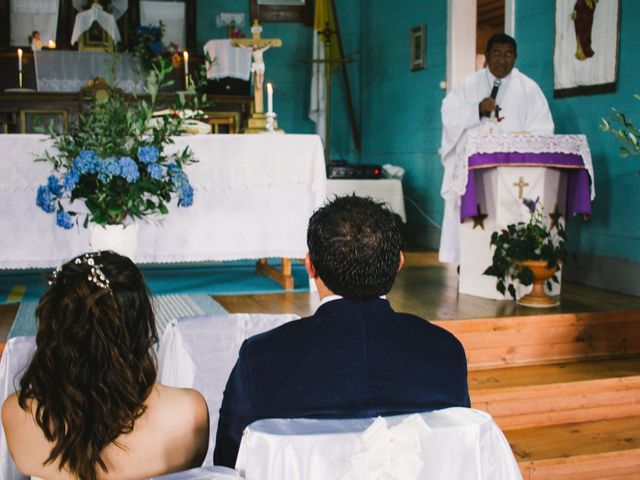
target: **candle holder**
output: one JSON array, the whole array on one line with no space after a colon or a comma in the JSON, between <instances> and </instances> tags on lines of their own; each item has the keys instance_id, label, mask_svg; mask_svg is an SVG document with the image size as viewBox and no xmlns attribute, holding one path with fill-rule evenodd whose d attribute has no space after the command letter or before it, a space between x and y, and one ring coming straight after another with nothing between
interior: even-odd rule
<instances>
[{"instance_id":1,"label":"candle holder","mask_svg":"<svg viewBox=\"0 0 640 480\"><path fill-rule=\"evenodd\" d=\"M185 90L187 90L188 92L189 86L189 75L187 74L185 74L184 77Z\"/></svg>"},{"instance_id":2,"label":"candle holder","mask_svg":"<svg viewBox=\"0 0 640 480\"><path fill-rule=\"evenodd\" d=\"M22 89L23 87L23 74L22 70L19 70L18 74L19 80L19 88Z\"/></svg>"},{"instance_id":3,"label":"candle holder","mask_svg":"<svg viewBox=\"0 0 640 480\"><path fill-rule=\"evenodd\" d=\"M275 120L276 114L272 112L268 112L265 116L266 116L266 130L271 133L275 133Z\"/></svg>"}]
</instances>

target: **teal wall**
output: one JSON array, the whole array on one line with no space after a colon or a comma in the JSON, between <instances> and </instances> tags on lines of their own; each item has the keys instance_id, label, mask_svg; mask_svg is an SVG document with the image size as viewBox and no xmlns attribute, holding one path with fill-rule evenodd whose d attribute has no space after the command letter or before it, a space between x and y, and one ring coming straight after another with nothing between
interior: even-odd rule
<instances>
[{"instance_id":1,"label":"teal wall","mask_svg":"<svg viewBox=\"0 0 640 480\"><path fill-rule=\"evenodd\" d=\"M447 0L338 0L337 6L345 53L354 60L348 67L358 127L362 138L362 153L355 152L348 119L342 75L338 71L333 77L332 116L332 157L370 163L390 163L401 166L406 170L403 183L407 199L406 206L411 232L422 242L437 248L439 231L432 224L441 224L443 205L439 192L443 171L438 153L441 131L440 106L445 93L438 85L446 76ZM549 100L558 133L583 133L587 135L593 157L597 196L593 206L593 217L588 223L578 218L570 220L568 229L571 250L587 254L640 262L640 216L636 207L640 185L640 178L634 174L640 169L638 159L621 159L618 155L618 145L614 138L598 129L599 120L613 107L623 110L640 122L640 102L633 99L633 93L640 92L640 63L637 59L637 41L635 35L640 25L640 11L632 0L622 0L618 89L616 93L553 99L553 56L555 0L518 1L516 5L516 36L519 46L518 68L538 82ZM316 127L307 118L309 99L310 67L299 62L311 57L313 29L297 23L264 23L263 36L283 38L283 47L266 52L267 80L273 82L276 90L274 102L282 127L289 133L313 133ZM200 48L209 38L223 38L226 32L215 27L215 15L220 11L243 11L248 15L248 1L226 0L198 0L198 39ZM420 24L427 25L427 68L411 73L409 66L409 30Z\"/></svg>"},{"instance_id":2,"label":"teal wall","mask_svg":"<svg viewBox=\"0 0 640 480\"><path fill-rule=\"evenodd\" d=\"M552 62L554 47L554 0L539 0L535 2L518 1L516 9L516 36L519 46L518 67L537 81L547 96L556 126L556 133L582 133L587 135L594 163L596 198L593 204L593 217L587 222L577 218L568 222L569 244L571 250L587 254L640 262L640 214L637 206L640 190L640 178L635 173L640 167L638 157L625 159L618 157L619 145L613 136L598 129L602 117L614 107L631 115L640 124L640 102L633 98L633 93L640 93L640 67L637 36L640 25L640 11L636 2L628 0L621 0L619 47L619 67L617 89L616 93L572 97L561 99L553 99L553 71Z\"/></svg>"},{"instance_id":3,"label":"teal wall","mask_svg":"<svg viewBox=\"0 0 640 480\"><path fill-rule=\"evenodd\" d=\"M433 247L437 247L438 235L422 234L435 229L429 227L430 219L440 225L443 211L443 202L439 194L443 171L438 153L441 134L440 107L445 92L438 86L446 77L447 0L407 0L392 2L385 0L370 0L363 3L363 41L364 47L363 70L363 144L362 161L369 163L389 163L403 167L406 173L403 181L408 219L414 234L420 236ZM409 64L409 33L412 27L423 24L427 25L426 68L412 73Z\"/></svg>"}]
</instances>

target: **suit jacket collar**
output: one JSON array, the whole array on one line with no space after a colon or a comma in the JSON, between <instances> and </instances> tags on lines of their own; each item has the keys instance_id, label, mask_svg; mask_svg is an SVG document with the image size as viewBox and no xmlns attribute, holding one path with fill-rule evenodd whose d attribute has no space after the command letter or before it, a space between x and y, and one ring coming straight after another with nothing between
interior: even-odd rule
<instances>
[{"instance_id":1,"label":"suit jacket collar","mask_svg":"<svg viewBox=\"0 0 640 480\"><path fill-rule=\"evenodd\" d=\"M316 311L315 315L329 314L349 309L366 310L370 309L375 310L384 310L393 311L389 302L386 298L377 298L369 300L357 300L344 298L340 298L320 305Z\"/></svg>"}]
</instances>

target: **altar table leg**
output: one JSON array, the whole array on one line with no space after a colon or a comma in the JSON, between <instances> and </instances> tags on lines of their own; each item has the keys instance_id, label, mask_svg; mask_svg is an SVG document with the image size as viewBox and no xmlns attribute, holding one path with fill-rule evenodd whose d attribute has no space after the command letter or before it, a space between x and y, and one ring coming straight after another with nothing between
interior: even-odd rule
<instances>
[{"instance_id":1,"label":"altar table leg","mask_svg":"<svg viewBox=\"0 0 640 480\"><path fill-rule=\"evenodd\" d=\"M294 283L291 268L291 259L282 257L282 262L281 269L278 268L269 264L266 258L259 259L256 264L256 273L264 275L276 281L286 290L292 290L294 287Z\"/></svg>"}]
</instances>

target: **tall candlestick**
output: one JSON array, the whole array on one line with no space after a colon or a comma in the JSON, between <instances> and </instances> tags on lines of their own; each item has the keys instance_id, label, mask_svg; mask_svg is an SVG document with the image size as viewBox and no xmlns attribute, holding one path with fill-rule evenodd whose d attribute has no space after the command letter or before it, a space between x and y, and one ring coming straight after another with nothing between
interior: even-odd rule
<instances>
[{"instance_id":1,"label":"tall candlestick","mask_svg":"<svg viewBox=\"0 0 640 480\"><path fill-rule=\"evenodd\" d=\"M188 75L189 71L188 65L189 55L187 51L186 50L183 52L184 64L184 74L187 75Z\"/></svg>"},{"instance_id":2,"label":"tall candlestick","mask_svg":"<svg viewBox=\"0 0 640 480\"><path fill-rule=\"evenodd\" d=\"M18 55L18 64L19 72L23 71L22 70L22 58L23 52L21 48L20 47L17 51Z\"/></svg>"},{"instance_id":3,"label":"tall candlestick","mask_svg":"<svg viewBox=\"0 0 640 480\"><path fill-rule=\"evenodd\" d=\"M273 112L273 88L271 83L267 83L267 100L268 112L266 113L272 114Z\"/></svg>"}]
</instances>

